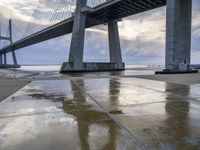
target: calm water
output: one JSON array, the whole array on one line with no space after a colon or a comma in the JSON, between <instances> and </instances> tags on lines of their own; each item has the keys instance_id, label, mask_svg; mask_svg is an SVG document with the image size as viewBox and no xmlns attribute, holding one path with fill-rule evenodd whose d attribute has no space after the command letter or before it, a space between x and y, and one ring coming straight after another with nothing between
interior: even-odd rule
<instances>
[{"instance_id":1,"label":"calm water","mask_svg":"<svg viewBox=\"0 0 200 150\"><path fill-rule=\"evenodd\" d=\"M28 71L54 71L58 72L59 71L61 66L59 65L37 65L39 66L35 65L36 66L32 65L34 66L21 66L21 68L17 70ZM139 69L141 70L142 69L146 70L147 69L162 68L164 66L160 65L126 65L126 69L131 70L129 69L133 70L132 69L136 70Z\"/></svg>"},{"instance_id":2,"label":"calm water","mask_svg":"<svg viewBox=\"0 0 200 150\"><path fill-rule=\"evenodd\" d=\"M39 65L41 66L21 66L21 68L17 69L1 69L0 72L0 77L3 78L46 78L51 77L56 78L54 77L60 78L58 77L75 76L96 76L121 75L121 76L128 75L149 75L154 74L155 70L162 70L162 66L158 65L126 65L126 70L121 72L97 72L77 74L69 74L63 75L59 73L60 67L60 65L55 65L45 66Z\"/></svg>"}]
</instances>

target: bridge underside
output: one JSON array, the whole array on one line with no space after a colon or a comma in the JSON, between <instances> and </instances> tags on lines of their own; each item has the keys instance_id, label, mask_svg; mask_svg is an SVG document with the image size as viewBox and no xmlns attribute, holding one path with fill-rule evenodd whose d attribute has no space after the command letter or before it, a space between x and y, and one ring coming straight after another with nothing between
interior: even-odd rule
<instances>
[{"instance_id":1,"label":"bridge underside","mask_svg":"<svg viewBox=\"0 0 200 150\"><path fill-rule=\"evenodd\" d=\"M113 0L94 8L93 10L87 12L86 19L86 23L85 27L87 28L106 23L110 21L111 20L118 20L123 18L150 10L166 5L166 0L117 0ZM35 44L58 37L64 35L71 33L72 33L74 17L72 17L59 23L49 27L43 30L33 34L10 45L0 50L0 54L5 53L11 52L12 50L16 50Z\"/></svg>"},{"instance_id":2,"label":"bridge underside","mask_svg":"<svg viewBox=\"0 0 200 150\"><path fill-rule=\"evenodd\" d=\"M105 3L94 8L90 8L86 7L87 0L82 0L77 2L76 10L73 17L54 25L34 34L29 36L6 47L0 50L0 55L28 46L51 39L67 34L72 33L72 37L70 50L70 54L68 62L64 62L60 72L79 71L91 71L124 70L124 64L122 60L119 36L117 24L117 21L123 18L157 8L167 5L166 28L166 72L176 72L182 70L190 71L191 36L191 24L192 0L115 0L109 1ZM101 24L108 24L109 45L110 59L110 63L83 63L84 39L85 32L85 28L93 27Z\"/></svg>"}]
</instances>

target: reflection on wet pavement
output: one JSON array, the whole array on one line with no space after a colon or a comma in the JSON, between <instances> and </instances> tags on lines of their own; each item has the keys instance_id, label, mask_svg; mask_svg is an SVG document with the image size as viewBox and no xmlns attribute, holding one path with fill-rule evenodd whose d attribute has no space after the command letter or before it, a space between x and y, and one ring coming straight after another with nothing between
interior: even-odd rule
<instances>
[{"instance_id":1,"label":"reflection on wet pavement","mask_svg":"<svg viewBox=\"0 0 200 150\"><path fill-rule=\"evenodd\" d=\"M88 79L66 80L35 81L8 98L0 104L0 150L80 150L161 150L196 150L200 149L200 93L200 85L182 85L141 79L129 78L104 78L100 79Z\"/></svg>"}]
</instances>

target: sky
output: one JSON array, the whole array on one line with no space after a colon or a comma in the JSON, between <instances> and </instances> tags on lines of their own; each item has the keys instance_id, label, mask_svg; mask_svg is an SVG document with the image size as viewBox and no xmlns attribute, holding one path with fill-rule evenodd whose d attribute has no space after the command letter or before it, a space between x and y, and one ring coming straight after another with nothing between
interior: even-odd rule
<instances>
[{"instance_id":1,"label":"sky","mask_svg":"<svg viewBox=\"0 0 200 150\"><path fill-rule=\"evenodd\" d=\"M166 8L162 7L147 12L125 18L118 23L123 60L126 64L164 64L165 48L165 36ZM13 22L13 28L14 40L20 39L26 32L35 32L34 27L41 23L42 17L38 14L44 14L46 13L55 7L55 0L0 0L0 21L2 25L2 34L6 34L8 18L12 18ZM71 39L71 34L64 36L21 49L16 52L19 64L60 64L64 61L68 61L70 43ZM105 62L109 61L108 39L107 26L105 25L101 25L86 30L84 52L84 62ZM200 0L193 0L193 12L192 35L192 63L200 63L200 18ZM36 12L35 18L31 18L33 11ZM26 27L28 23L32 25L28 28Z\"/></svg>"}]
</instances>

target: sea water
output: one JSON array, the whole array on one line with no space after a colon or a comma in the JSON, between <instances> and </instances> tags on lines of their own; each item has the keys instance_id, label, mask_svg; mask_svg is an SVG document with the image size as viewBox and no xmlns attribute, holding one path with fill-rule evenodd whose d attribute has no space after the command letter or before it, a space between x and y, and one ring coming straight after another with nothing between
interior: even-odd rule
<instances>
[{"instance_id":1,"label":"sea water","mask_svg":"<svg viewBox=\"0 0 200 150\"><path fill-rule=\"evenodd\" d=\"M62 66L58 65L22 65L21 68L15 69L0 69L0 77L3 78L37 78L55 78L77 76L93 76L91 77L97 76L104 77L102 76L117 75L123 76L140 75L152 75L154 74L156 70L162 70L163 66L161 65L126 65L126 70L121 72L100 72L80 73L66 74L64 75L59 73L60 67Z\"/></svg>"}]
</instances>

